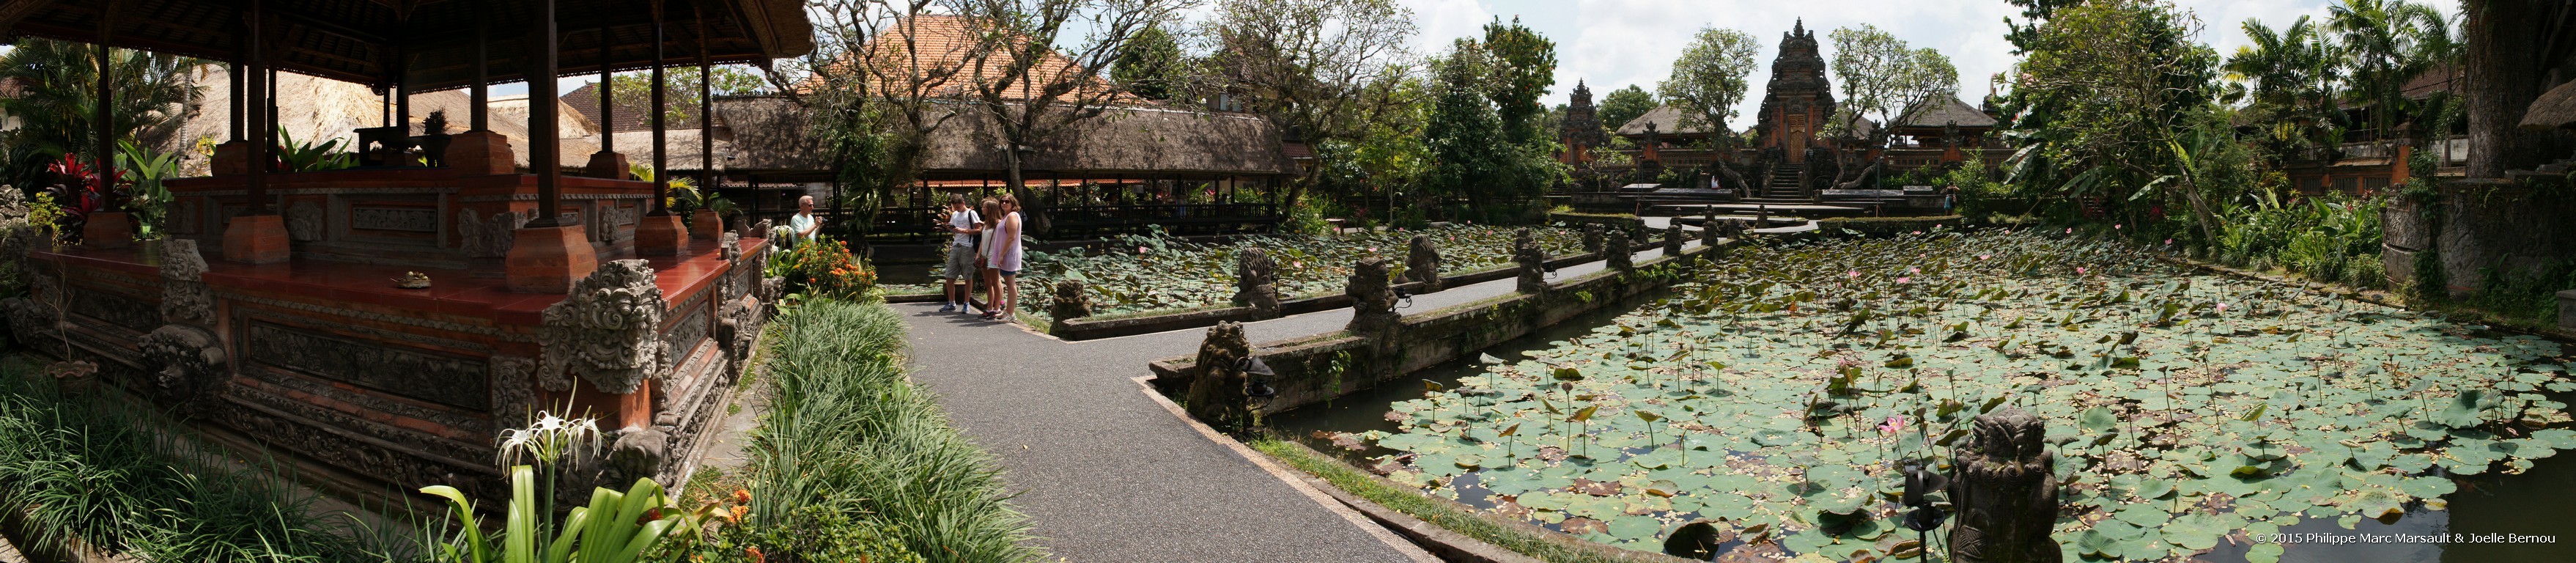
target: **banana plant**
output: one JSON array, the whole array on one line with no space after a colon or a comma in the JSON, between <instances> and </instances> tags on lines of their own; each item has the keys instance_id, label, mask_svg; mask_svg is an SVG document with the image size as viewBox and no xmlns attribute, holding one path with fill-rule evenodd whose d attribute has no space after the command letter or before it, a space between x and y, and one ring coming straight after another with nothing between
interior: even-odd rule
<instances>
[{"instance_id":1,"label":"banana plant","mask_svg":"<svg viewBox=\"0 0 2576 563\"><path fill-rule=\"evenodd\" d=\"M120 142L117 158L125 179L130 179L131 185L124 206L125 210L133 213L148 236L153 228L161 224L172 196L163 184L163 180L177 175L180 153L159 151L137 145L131 141Z\"/></svg>"},{"instance_id":2,"label":"banana plant","mask_svg":"<svg viewBox=\"0 0 2576 563\"><path fill-rule=\"evenodd\" d=\"M522 464L511 468L513 493L498 546L483 535L470 502L460 490L445 485L425 487L421 492L447 499L460 522L463 537L443 547L442 561L460 563L633 563L675 530L696 529L694 515L671 506L662 487L650 479L640 479L624 493L596 487L587 506L574 508L554 528L561 532L549 542L539 543L538 531L550 516L538 508L534 467Z\"/></svg>"}]
</instances>

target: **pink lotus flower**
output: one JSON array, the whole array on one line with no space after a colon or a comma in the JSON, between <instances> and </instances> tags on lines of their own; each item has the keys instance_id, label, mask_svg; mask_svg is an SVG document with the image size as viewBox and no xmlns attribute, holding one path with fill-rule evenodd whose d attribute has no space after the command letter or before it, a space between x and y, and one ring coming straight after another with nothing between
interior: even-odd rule
<instances>
[{"instance_id":1,"label":"pink lotus flower","mask_svg":"<svg viewBox=\"0 0 2576 563\"><path fill-rule=\"evenodd\" d=\"M2079 274L2083 274L2087 273L2087 268L2078 266L2080 267L2075 267L2075 271Z\"/></svg>"},{"instance_id":2,"label":"pink lotus flower","mask_svg":"<svg viewBox=\"0 0 2576 563\"><path fill-rule=\"evenodd\" d=\"M1919 235L1923 234L1923 231L1917 230L1916 231L1912 231L1911 234L1915 235Z\"/></svg>"},{"instance_id":3,"label":"pink lotus flower","mask_svg":"<svg viewBox=\"0 0 2576 563\"><path fill-rule=\"evenodd\" d=\"M1857 278L1859 274L1856 270L1848 272L1848 278Z\"/></svg>"},{"instance_id":4,"label":"pink lotus flower","mask_svg":"<svg viewBox=\"0 0 2576 563\"><path fill-rule=\"evenodd\" d=\"M1991 255L1981 254L1977 256L1978 260L1987 260L1991 258Z\"/></svg>"},{"instance_id":5,"label":"pink lotus flower","mask_svg":"<svg viewBox=\"0 0 2576 563\"><path fill-rule=\"evenodd\" d=\"M2115 231L2123 228L2123 224L2115 224L2114 227Z\"/></svg>"},{"instance_id":6,"label":"pink lotus flower","mask_svg":"<svg viewBox=\"0 0 2576 563\"><path fill-rule=\"evenodd\" d=\"M1136 249L1138 254L1144 254L1148 253L1148 248L1144 246L1140 246Z\"/></svg>"},{"instance_id":7,"label":"pink lotus flower","mask_svg":"<svg viewBox=\"0 0 2576 563\"><path fill-rule=\"evenodd\" d=\"M1905 426L1905 422L1902 416L1891 416L1886 419L1886 422L1876 427L1883 433L1892 433L1901 432Z\"/></svg>"},{"instance_id":8,"label":"pink lotus flower","mask_svg":"<svg viewBox=\"0 0 2576 563\"><path fill-rule=\"evenodd\" d=\"M2173 239L2169 238L2164 240L2164 244L2169 245L2173 244Z\"/></svg>"},{"instance_id":9,"label":"pink lotus flower","mask_svg":"<svg viewBox=\"0 0 2576 563\"><path fill-rule=\"evenodd\" d=\"M1896 277L1895 282L1899 284L1910 284L1910 277L1905 277L1901 276L1897 278Z\"/></svg>"},{"instance_id":10,"label":"pink lotus flower","mask_svg":"<svg viewBox=\"0 0 2576 563\"><path fill-rule=\"evenodd\" d=\"M2070 228L2066 228L2068 229L2065 229L2066 234L2070 234L2072 233L2072 229Z\"/></svg>"},{"instance_id":11,"label":"pink lotus flower","mask_svg":"<svg viewBox=\"0 0 2576 563\"><path fill-rule=\"evenodd\" d=\"M1919 274L1920 272L1919 267L1909 267L1908 274Z\"/></svg>"},{"instance_id":12,"label":"pink lotus flower","mask_svg":"<svg viewBox=\"0 0 2576 563\"><path fill-rule=\"evenodd\" d=\"M2215 310L2222 313L2226 310L2228 305L2222 302L2215 305Z\"/></svg>"}]
</instances>

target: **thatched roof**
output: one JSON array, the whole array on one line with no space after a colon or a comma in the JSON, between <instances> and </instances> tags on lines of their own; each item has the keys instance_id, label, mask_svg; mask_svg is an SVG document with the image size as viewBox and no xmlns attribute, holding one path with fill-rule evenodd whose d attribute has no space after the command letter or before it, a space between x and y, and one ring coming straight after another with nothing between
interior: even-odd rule
<instances>
[{"instance_id":1,"label":"thatched roof","mask_svg":"<svg viewBox=\"0 0 2576 563\"><path fill-rule=\"evenodd\" d=\"M611 132L651 131L651 105L648 95L631 95L619 94L613 101L613 123L607 124ZM593 81L561 95L559 99L593 123L602 122L598 103L599 83ZM665 129L698 129L699 125L694 104L681 108L682 118L666 120ZM685 85L675 81L668 85L669 91L666 95L666 103L679 105L679 91L685 87L691 92L695 92L695 82ZM623 137L619 137L619 146L625 146ZM718 128L723 125L719 119Z\"/></svg>"},{"instance_id":2,"label":"thatched roof","mask_svg":"<svg viewBox=\"0 0 2576 563\"><path fill-rule=\"evenodd\" d=\"M2526 129L2551 129L2576 126L2576 81L2571 81L2551 89L2529 105L2519 126Z\"/></svg>"},{"instance_id":3,"label":"thatched roof","mask_svg":"<svg viewBox=\"0 0 2576 563\"><path fill-rule=\"evenodd\" d=\"M399 68L403 81L420 90L455 88L471 83L478 25L490 39L484 51L492 83L525 80L526 36L533 32L537 3L524 1L392 0L265 0L264 36L272 37L270 62L283 71L358 83L384 84ZM661 0L665 7L665 53L698 53L697 15L704 13L707 51L716 63L758 62L807 54L813 50L813 31L802 0ZM114 46L218 60L233 60L242 31L243 0L120 0L109 39ZM648 67L655 49L649 3L637 0L555 0L559 75L594 73L604 65L616 70ZM0 3L0 36L22 34L93 43L98 39L101 0L15 0Z\"/></svg>"},{"instance_id":4,"label":"thatched roof","mask_svg":"<svg viewBox=\"0 0 2576 563\"><path fill-rule=\"evenodd\" d=\"M1710 133L1710 128L1705 126L1679 127L1685 116L1679 109L1669 105L1660 105L1620 126L1616 133L1623 136L1637 136L1645 134L1647 124L1651 123L1655 125L1659 135L1704 135Z\"/></svg>"},{"instance_id":5,"label":"thatched roof","mask_svg":"<svg viewBox=\"0 0 2576 563\"><path fill-rule=\"evenodd\" d=\"M384 120L383 99L364 85L292 74L279 75L279 126L298 143L320 144L338 138L344 149L356 143L355 129L380 126ZM201 67L191 78L205 89L194 118L183 124L166 150L190 153L200 140L218 144L229 137L228 109L231 103L227 72L222 66ZM597 149L595 126L575 110L558 102L559 128L562 136L558 152L564 167L580 168ZM490 128L509 138L519 167L528 167L527 114L526 97L496 97L490 101ZM442 91L413 94L411 124L419 132L420 122L433 111L445 110L449 123L449 132L463 132L470 124L470 97L464 91ZM183 166L183 173L200 175L206 173L204 159L193 159Z\"/></svg>"},{"instance_id":6,"label":"thatched roof","mask_svg":"<svg viewBox=\"0 0 2576 563\"><path fill-rule=\"evenodd\" d=\"M1930 100L1909 110L1901 128L1942 128L1951 124L1964 128L1991 128L1999 123L1995 118L1952 95Z\"/></svg>"},{"instance_id":7,"label":"thatched roof","mask_svg":"<svg viewBox=\"0 0 2576 563\"><path fill-rule=\"evenodd\" d=\"M936 69L956 69L956 75L925 95L948 96L973 93L965 89L980 75L1003 73L999 66L1011 63L1005 55L985 52L978 47L989 27L971 17L933 14L906 18L878 31L865 47L868 60L882 64L909 65L914 71L883 72L889 79L871 86L874 91L907 93L912 86L892 77L927 74ZM1080 82L1081 90L1061 97L1108 92L1106 98L1120 104L1142 103L1146 100L1122 91L1098 74L1079 67L1073 60L1050 48L1027 72L1029 77L1012 85L1001 94L1005 100L1026 100L1047 84ZM795 87L807 93L821 87L817 77ZM839 65L858 64L846 58L834 63ZM1026 37L1014 37L1018 41L1026 41Z\"/></svg>"},{"instance_id":8,"label":"thatched roof","mask_svg":"<svg viewBox=\"0 0 2576 563\"><path fill-rule=\"evenodd\" d=\"M1219 113L1144 107L1118 107L1082 123L1034 149L1024 160L1023 170L1047 172L1124 173L1184 173L1250 175L1295 174L1296 167L1283 149L1281 131L1266 118L1245 114ZM734 159L725 165L737 170L830 170L825 152L806 124L804 109L781 97L721 99L715 109L732 134L731 143L719 143L718 149ZM997 125L983 113L959 105L952 110L968 112L950 119L924 143L920 168L924 174L996 172L1006 170ZM674 163L673 169L695 166L693 161Z\"/></svg>"}]
</instances>

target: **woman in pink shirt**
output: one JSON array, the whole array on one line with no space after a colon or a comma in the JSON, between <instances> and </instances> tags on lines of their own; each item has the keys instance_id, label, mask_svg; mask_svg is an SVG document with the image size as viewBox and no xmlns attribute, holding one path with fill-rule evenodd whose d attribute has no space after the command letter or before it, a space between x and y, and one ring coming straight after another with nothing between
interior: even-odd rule
<instances>
[{"instance_id":1,"label":"woman in pink shirt","mask_svg":"<svg viewBox=\"0 0 2576 563\"><path fill-rule=\"evenodd\" d=\"M996 234L993 243L987 246L987 261L999 275L999 283L993 285L988 303L1000 303L995 307L988 308L987 318L1006 320L1015 319L1017 296L1016 276L1022 267L1023 251L1021 239L1022 223L1019 204L1013 196L1005 194L999 198L1004 214L995 219Z\"/></svg>"}]
</instances>

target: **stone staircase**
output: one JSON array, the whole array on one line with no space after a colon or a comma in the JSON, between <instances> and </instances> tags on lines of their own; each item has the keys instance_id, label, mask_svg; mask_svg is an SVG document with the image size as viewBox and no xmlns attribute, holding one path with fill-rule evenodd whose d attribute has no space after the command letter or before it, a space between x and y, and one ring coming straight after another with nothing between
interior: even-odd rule
<instances>
[{"instance_id":1,"label":"stone staircase","mask_svg":"<svg viewBox=\"0 0 2576 563\"><path fill-rule=\"evenodd\" d=\"M1751 203L1808 203L1812 195L1798 182L1804 170L1804 165L1783 163L1774 166L1758 197L1746 197L1745 201Z\"/></svg>"}]
</instances>

